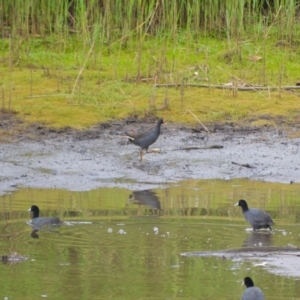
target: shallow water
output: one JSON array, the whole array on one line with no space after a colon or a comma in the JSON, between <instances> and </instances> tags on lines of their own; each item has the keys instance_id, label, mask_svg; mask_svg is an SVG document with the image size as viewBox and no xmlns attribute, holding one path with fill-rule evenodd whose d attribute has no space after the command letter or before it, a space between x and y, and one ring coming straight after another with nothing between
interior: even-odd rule
<instances>
[{"instance_id":1,"label":"shallow water","mask_svg":"<svg viewBox=\"0 0 300 300\"><path fill-rule=\"evenodd\" d=\"M0 254L18 253L29 259L18 263L9 262L0 264L0 299L38 299L42 298L57 299L239 299L245 287L240 284L245 276L251 276L256 284L263 290L267 299L300 299L300 276L290 275L287 270L280 273L272 266L255 266L254 261L224 259L217 257L185 257L179 254L184 252L228 249L232 248L239 249L246 246L283 246L290 244L299 247L300 195L300 186L296 184L288 185L267 183L243 180L226 181L216 180L204 180L200 181L186 181L168 188L136 193L125 189L100 189L87 192L71 192L63 190L50 190L22 189L10 194L0 197L1 213ZM274 234L264 233L255 234L247 229L248 225L242 216L241 209L233 205L241 198L248 200L249 206L263 208L271 214L275 222ZM25 222L31 219L27 210L33 203L39 205L43 216L59 216L65 223L58 228L46 228L33 233L31 227Z\"/></svg>"}]
</instances>

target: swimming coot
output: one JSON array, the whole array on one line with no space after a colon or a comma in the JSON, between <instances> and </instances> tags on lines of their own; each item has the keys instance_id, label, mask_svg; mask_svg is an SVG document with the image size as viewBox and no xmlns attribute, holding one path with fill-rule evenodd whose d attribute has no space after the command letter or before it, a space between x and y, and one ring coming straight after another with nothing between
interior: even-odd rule
<instances>
[{"instance_id":1,"label":"swimming coot","mask_svg":"<svg viewBox=\"0 0 300 300\"><path fill-rule=\"evenodd\" d=\"M261 290L257 287L255 287L253 282L251 278L249 277L245 277L244 279L244 283L246 286L247 287L242 296L241 300L264 300L264 295Z\"/></svg>"},{"instance_id":2,"label":"swimming coot","mask_svg":"<svg viewBox=\"0 0 300 300\"><path fill-rule=\"evenodd\" d=\"M264 211L260 209L253 208L249 209L246 201L242 199L234 206L239 206L242 208L243 214L245 218L251 225L254 231L263 228L268 228L272 231L271 225L275 225L270 215L268 214Z\"/></svg>"},{"instance_id":3,"label":"swimming coot","mask_svg":"<svg viewBox=\"0 0 300 300\"><path fill-rule=\"evenodd\" d=\"M32 213L32 218L31 225L32 225L38 228L46 225L58 225L62 223L58 217L39 217L39 210L38 206L34 205L32 205L30 209L27 211L31 211Z\"/></svg>"},{"instance_id":4,"label":"swimming coot","mask_svg":"<svg viewBox=\"0 0 300 300\"><path fill-rule=\"evenodd\" d=\"M160 129L161 125L165 123L163 119L159 119L156 126L152 130L136 135L129 134L125 132L126 135L131 143L140 147L140 159L142 162L143 158L143 150L147 150L145 151L148 152L148 147L154 143L158 138L160 134Z\"/></svg>"}]
</instances>

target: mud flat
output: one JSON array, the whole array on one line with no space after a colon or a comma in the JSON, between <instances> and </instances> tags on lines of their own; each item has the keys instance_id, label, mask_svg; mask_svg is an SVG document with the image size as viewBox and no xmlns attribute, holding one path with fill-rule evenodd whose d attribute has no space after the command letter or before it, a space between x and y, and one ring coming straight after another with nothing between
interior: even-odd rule
<instances>
[{"instance_id":1,"label":"mud flat","mask_svg":"<svg viewBox=\"0 0 300 300\"><path fill-rule=\"evenodd\" d=\"M160 153L150 153L145 155L143 163L139 162L139 149L121 137L124 131L147 128L151 127L153 123L146 124L125 121L99 125L85 131L77 131L69 129L57 131L38 126L33 127L25 132L19 132L8 140L0 141L0 195L20 187L51 188L59 188L77 191L88 190L103 187L121 187L135 190L160 187L187 179L211 179L215 178L229 180L235 178L249 178L249 179L283 183L300 182L300 138L289 139L285 133L274 129L256 130L241 127L237 128L228 126L211 129L212 133L208 134L204 130L197 132L190 128L180 125L166 125L162 127L162 133L153 147L162 149Z\"/></svg>"},{"instance_id":2,"label":"mud flat","mask_svg":"<svg viewBox=\"0 0 300 300\"><path fill-rule=\"evenodd\" d=\"M242 262L246 260L251 261L254 267L260 267L267 270L268 272L273 273L277 275L289 276L294 277L300 277L300 271L298 267L300 260L300 249L291 245L287 245L286 247L259 247L261 246L253 247L247 247L238 249L234 249L217 251L207 251L191 252L181 253L182 256L189 257L218 257L221 259L229 259L237 263Z\"/></svg>"}]
</instances>

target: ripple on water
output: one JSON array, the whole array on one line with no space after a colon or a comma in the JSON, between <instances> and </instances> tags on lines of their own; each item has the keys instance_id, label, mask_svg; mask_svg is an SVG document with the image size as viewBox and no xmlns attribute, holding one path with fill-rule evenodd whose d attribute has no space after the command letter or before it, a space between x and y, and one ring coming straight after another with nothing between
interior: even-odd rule
<instances>
[{"instance_id":1,"label":"ripple on water","mask_svg":"<svg viewBox=\"0 0 300 300\"><path fill-rule=\"evenodd\" d=\"M300 229L297 223L298 218L300 189L292 185L277 185L237 180L233 182L213 181L191 181L167 188L148 192L135 193L136 203L128 202L128 197L134 192L123 189L102 189L81 193L53 190L36 190L24 189L1 198L2 210L0 225L1 251L6 253L15 252L30 258L8 269L4 264L0 271L0 280L2 296L18 299L34 299L45 295L54 299L88 299L98 295L100 289L102 298L140 299L144 297L151 299L169 299L173 298L198 299L200 294L203 299L237 298L245 288L240 285L241 278L246 274L256 278L268 299L297 299L297 277L291 278L293 270L285 270L268 259L234 260L225 257L182 257L180 253L199 251L216 251L254 247L258 249L274 246L281 247L290 244L298 245ZM247 198L253 207L258 207L268 211L276 223L272 234L265 232L256 233L251 230L246 230L249 226L238 209L232 206L241 198ZM42 209L44 216L59 216L65 223L57 228L44 228L35 232L39 237L32 238L32 229L26 222L29 218L27 210L35 199L40 199L38 204ZM292 257L290 261L277 261L294 266L299 266ZM154 199L159 205L154 206L148 201ZM276 289L270 289L270 282L275 283ZM36 288L28 289L28 281ZM16 290L16 279L19 286Z\"/></svg>"}]
</instances>

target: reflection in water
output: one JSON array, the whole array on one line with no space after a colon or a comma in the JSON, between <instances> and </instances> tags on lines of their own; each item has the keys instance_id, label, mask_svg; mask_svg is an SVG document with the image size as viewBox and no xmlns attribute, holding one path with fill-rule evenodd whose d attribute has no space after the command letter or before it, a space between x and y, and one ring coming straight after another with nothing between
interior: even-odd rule
<instances>
[{"instance_id":1,"label":"reflection in water","mask_svg":"<svg viewBox=\"0 0 300 300\"><path fill-rule=\"evenodd\" d=\"M272 240L273 234L272 234L268 232L258 232L252 231L246 239L243 244L243 247L250 247L261 246L265 247L266 246L272 246Z\"/></svg>"},{"instance_id":2,"label":"reflection in water","mask_svg":"<svg viewBox=\"0 0 300 300\"><path fill-rule=\"evenodd\" d=\"M161 209L161 205L159 199L159 198L154 191L150 190L142 190L140 191L133 191L133 192L129 197L128 202L140 205L146 205L152 208L159 210Z\"/></svg>"},{"instance_id":3,"label":"reflection in water","mask_svg":"<svg viewBox=\"0 0 300 300\"><path fill-rule=\"evenodd\" d=\"M298 224L300 188L295 185L278 185L248 181L214 181L186 182L182 184L154 190L130 191L126 189L102 189L85 192L72 192L60 190L23 189L12 194L0 197L0 254L20 253L29 257L28 263L20 264L13 268L0 268L0 282L2 299L6 297L25 300L37 299L44 295L54 299L92 299L101 292L101 299L182 299L209 299L235 299L244 289L241 284L237 284L242 276L252 276L257 279L269 299L299 299L298 281L288 276L275 275L264 268L249 266L249 262L211 257L192 258L180 256L180 253L199 251L219 252L228 249L239 249L244 246L241 250L250 253L252 248L263 250L269 246L281 247L299 241L300 229ZM274 217L274 221L279 220L283 230L276 230L273 234L257 232L244 232L245 222L239 210L233 208L234 203L243 197L254 199L250 204L268 211ZM55 212L59 217L69 220L58 229L46 227L36 228L25 224L30 199L38 199L41 206L45 208L44 215L49 216ZM275 284L276 289L270 289L270 282ZM28 290L28 281L34 288ZM128 204L123 207L129 196Z\"/></svg>"},{"instance_id":4,"label":"reflection in water","mask_svg":"<svg viewBox=\"0 0 300 300\"><path fill-rule=\"evenodd\" d=\"M39 238L39 235L36 233L40 230L33 230L31 233L31 237L34 238Z\"/></svg>"},{"instance_id":5,"label":"reflection in water","mask_svg":"<svg viewBox=\"0 0 300 300\"><path fill-rule=\"evenodd\" d=\"M39 238L39 234L36 232L41 231L45 231L53 233L59 233L52 229L55 228L60 227L60 223L59 225L54 225L42 226L32 225L32 224L27 222L27 224L31 226L32 227L31 236L33 238Z\"/></svg>"}]
</instances>

